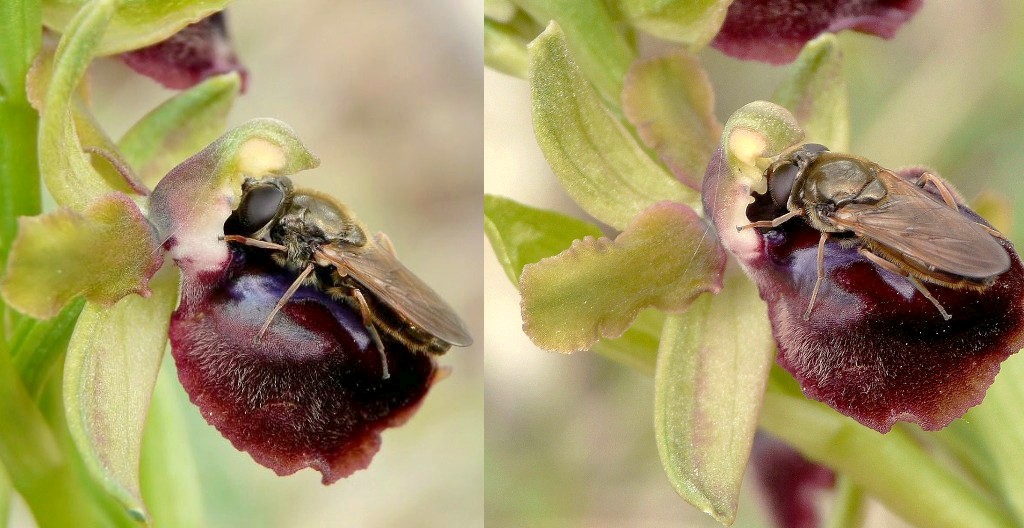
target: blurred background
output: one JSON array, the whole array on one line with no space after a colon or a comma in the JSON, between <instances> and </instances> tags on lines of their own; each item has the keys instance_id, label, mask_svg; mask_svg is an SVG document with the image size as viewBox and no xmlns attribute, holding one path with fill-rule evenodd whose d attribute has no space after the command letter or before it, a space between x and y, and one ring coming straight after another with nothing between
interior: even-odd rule
<instances>
[{"instance_id":1,"label":"blurred background","mask_svg":"<svg viewBox=\"0 0 1024 528\"><path fill-rule=\"evenodd\" d=\"M453 373L433 388L420 409L405 426L384 432L382 448L369 468L329 487L321 486L319 473L306 469L283 479L236 450L203 419L176 383L180 406L186 416L210 527L307 527L481 526L483 522L483 379L481 111L482 99L482 4L473 0L437 0L430 2L375 0L284 2L253 0L231 4L226 19L237 53L250 72L248 92L239 97L229 119L229 127L256 117L273 117L287 122L322 161L320 168L294 176L295 184L327 192L350 206L369 230L387 232L403 262L442 295L466 321L478 344L466 349L454 348L439 361ZM173 94L114 60L100 60L92 67L91 84L96 114L111 136L118 139L134 121ZM175 375L169 367L161 375Z\"/></svg>"},{"instance_id":2,"label":"blurred background","mask_svg":"<svg viewBox=\"0 0 1024 528\"><path fill-rule=\"evenodd\" d=\"M678 498L661 469L653 433L653 380L592 354L559 355L537 349L522 333L518 294L489 250L484 260L486 370L487 526L585 527L711 527L720 525ZM1018 211L1024 210L1024 15L1018 1L927 2L891 41L846 31L840 36L850 97L852 151L890 168L927 165L954 184L968 200L990 192ZM587 217L562 192L535 143L531 124L529 87L526 81L488 70L484 74L484 190L535 206ZM733 60L710 48L700 53L717 92L716 113L723 123L734 110L751 101L769 98L789 68ZM769 527L756 486L748 473L735 527ZM869 526L902 527L902 522L876 505L869 512ZM997 226L1021 244L1024 225L1016 213L1005 222L992 218ZM642 46L648 53L662 45L647 41Z\"/></svg>"}]
</instances>

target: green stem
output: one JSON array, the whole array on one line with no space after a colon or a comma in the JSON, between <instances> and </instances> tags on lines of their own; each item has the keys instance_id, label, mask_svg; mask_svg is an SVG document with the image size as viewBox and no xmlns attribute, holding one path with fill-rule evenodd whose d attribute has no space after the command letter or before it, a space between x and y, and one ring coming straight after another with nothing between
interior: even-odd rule
<instances>
[{"instance_id":1,"label":"green stem","mask_svg":"<svg viewBox=\"0 0 1024 528\"><path fill-rule=\"evenodd\" d=\"M12 485L6 471L3 467L0 467L0 527L5 527L9 525L10 507L10 503L13 493Z\"/></svg>"},{"instance_id":2,"label":"green stem","mask_svg":"<svg viewBox=\"0 0 1024 528\"><path fill-rule=\"evenodd\" d=\"M862 527L866 512L866 498L863 490L848 477L840 475L837 479L832 511L825 525L826 528L857 528Z\"/></svg>"},{"instance_id":3,"label":"green stem","mask_svg":"<svg viewBox=\"0 0 1024 528\"><path fill-rule=\"evenodd\" d=\"M12 484L31 509L40 527L92 526L107 526L106 515L83 493L74 473L40 411L18 378L6 348L0 344L0 461L7 470Z\"/></svg>"},{"instance_id":4,"label":"green stem","mask_svg":"<svg viewBox=\"0 0 1024 528\"><path fill-rule=\"evenodd\" d=\"M970 526L975 528L1011 527L1015 524L993 500L965 483L958 475L939 463L899 428L882 435L838 414L825 406L799 397L770 392L766 395L761 415L761 426L767 431L788 443L810 459L847 476L911 524L937 528Z\"/></svg>"},{"instance_id":5,"label":"green stem","mask_svg":"<svg viewBox=\"0 0 1024 528\"><path fill-rule=\"evenodd\" d=\"M78 318L85 304L85 300L80 298L73 301L54 318L36 323L13 351L13 364L30 395L37 398L46 380L60 362Z\"/></svg>"}]
</instances>

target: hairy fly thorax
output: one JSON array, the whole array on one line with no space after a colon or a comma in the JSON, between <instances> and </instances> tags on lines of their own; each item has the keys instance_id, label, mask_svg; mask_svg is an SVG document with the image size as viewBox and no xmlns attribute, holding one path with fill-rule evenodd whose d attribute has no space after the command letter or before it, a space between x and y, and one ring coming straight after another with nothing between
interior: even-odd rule
<instances>
[{"instance_id":1,"label":"hairy fly thorax","mask_svg":"<svg viewBox=\"0 0 1024 528\"><path fill-rule=\"evenodd\" d=\"M331 297L348 305L358 312L365 310L373 325L385 339L396 341L411 350L434 355L445 353L452 345L405 318L391 306L374 295L356 295L366 287L351 276L346 268L334 261L325 261L321 250L327 246L356 260L365 252L383 250L376 245L371 246L366 231L347 207L327 195L308 190L295 190L288 178L278 178L271 180L248 179L243 185L243 200L236 215L241 221L241 231L252 231L252 238L283 247L281 251L273 251L270 256L274 263L298 275L312 265L312 272L305 274L300 284L317 288L328 293Z\"/></svg>"}]
</instances>

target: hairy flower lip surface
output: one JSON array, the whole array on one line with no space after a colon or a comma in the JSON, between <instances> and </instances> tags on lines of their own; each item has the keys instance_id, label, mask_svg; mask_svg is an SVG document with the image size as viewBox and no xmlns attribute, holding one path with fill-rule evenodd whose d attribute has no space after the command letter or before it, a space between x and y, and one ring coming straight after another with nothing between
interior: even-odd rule
<instances>
[{"instance_id":1,"label":"hairy flower lip surface","mask_svg":"<svg viewBox=\"0 0 1024 528\"><path fill-rule=\"evenodd\" d=\"M295 277L273 263L263 250L230 248L231 258L224 270L183 274L182 302L171 319L172 350L183 386L208 422L215 426L237 449L248 452L256 461L283 476L309 466L321 472L326 485L368 466L380 445L380 432L405 422L414 412L439 374L433 358L407 350L387 336L383 337L391 378L382 379L381 358L355 309L310 286L301 287L261 338L254 339L264 319Z\"/></svg>"},{"instance_id":2,"label":"hairy flower lip surface","mask_svg":"<svg viewBox=\"0 0 1024 528\"><path fill-rule=\"evenodd\" d=\"M235 71L242 77L241 93L247 90L248 71L240 62L232 46L226 27L224 12L218 12L182 29L164 41L119 55L122 61L138 73L154 79L167 88L181 90L189 88L212 76Z\"/></svg>"},{"instance_id":3,"label":"hairy flower lip surface","mask_svg":"<svg viewBox=\"0 0 1024 528\"><path fill-rule=\"evenodd\" d=\"M922 5L922 0L826 0L811 2L800 0L736 0L729 7L724 24L712 43L719 51L736 58L778 64L788 63L795 59L805 43L823 33L849 29L886 38L892 38L901 25L909 20Z\"/></svg>"},{"instance_id":4,"label":"hairy flower lip surface","mask_svg":"<svg viewBox=\"0 0 1024 528\"><path fill-rule=\"evenodd\" d=\"M730 169L720 150L710 165L705 184L705 205L723 237L724 247L736 256L767 302L774 335L779 348L778 363L795 376L807 396L820 401L880 432L886 432L898 421L913 422L928 430L941 429L982 401L998 370L1000 362L1024 346L1024 267L1009 241L999 241L1012 261L1012 266L985 291L955 290L926 283L929 290L953 317L948 322L905 278L877 267L858 253L856 247L836 236L825 245L825 277L809 321L803 319L817 275L817 244L820 233L798 218L773 229L736 232L735 227L749 221L776 218L781 212L766 195L753 193L753 203L738 196L742 189L719 188ZM916 180L923 169L899 171L903 179ZM971 221L985 222L961 203L960 212Z\"/></svg>"}]
</instances>

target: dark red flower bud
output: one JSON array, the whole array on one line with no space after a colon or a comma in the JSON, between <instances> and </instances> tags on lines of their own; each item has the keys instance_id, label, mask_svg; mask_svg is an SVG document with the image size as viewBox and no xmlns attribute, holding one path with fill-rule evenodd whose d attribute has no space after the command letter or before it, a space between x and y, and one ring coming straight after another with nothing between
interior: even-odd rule
<instances>
[{"instance_id":1,"label":"dark red flower bud","mask_svg":"<svg viewBox=\"0 0 1024 528\"><path fill-rule=\"evenodd\" d=\"M921 0L736 0L729 6L725 22L711 45L729 55L741 59L756 60L776 64L788 63L795 59L806 42L823 33L849 29L890 39L902 24L909 20L921 5Z\"/></svg>"},{"instance_id":2,"label":"dark red flower bud","mask_svg":"<svg viewBox=\"0 0 1024 528\"><path fill-rule=\"evenodd\" d=\"M151 78L168 88L181 90L189 88L214 75L237 71L241 76L243 94L246 87L248 73L244 66L239 62L228 35L223 12L219 12L184 28L167 39L147 47L121 54L120 58L135 71Z\"/></svg>"}]
</instances>

